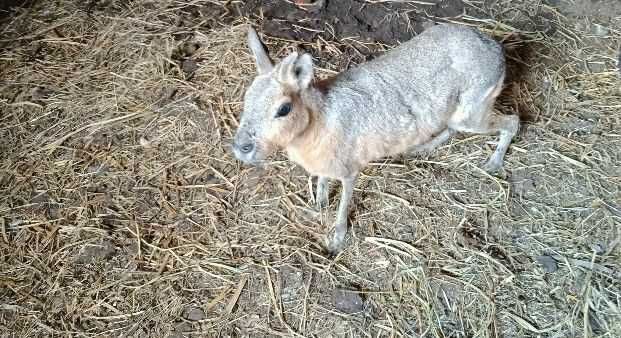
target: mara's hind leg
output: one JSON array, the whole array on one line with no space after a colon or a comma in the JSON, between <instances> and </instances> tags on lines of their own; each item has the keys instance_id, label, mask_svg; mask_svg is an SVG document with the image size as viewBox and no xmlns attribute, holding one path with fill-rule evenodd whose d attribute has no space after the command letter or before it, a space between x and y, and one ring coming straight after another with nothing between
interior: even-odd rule
<instances>
[{"instance_id":1,"label":"mara's hind leg","mask_svg":"<svg viewBox=\"0 0 621 338\"><path fill-rule=\"evenodd\" d=\"M446 128L441 132L425 143L414 147L409 151L413 154L429 153L448 141L453 134L456 132L448 128Z\"/></svg>"},{"instance_id":2,"label":"mara's hind leg","mask_svg":"<svg viewBox=\"0 0 621 338\"><path fill-rule=\"evenodd\" d=\"M499 141L495 150L483 167L487 172L496 172L502 168L505 155L513 138L517 133L519 126L519 117L516 115L497 115L493 114L493 104L502 87L502 79L497 85L487 90L486 94L481 96L479 92L468 92L464 93L460 107L449 122L449 128L462 132L481 134L499 134Z\"/></svg>"},{"instance_id":3,"label":"mara's hind leg","mask_svg":"<svg viewBox=\"0 0 621 338\"><path fill-rule=\"evenodd\" d=\"M508 149L513 138L517 133L519 126L519 119L517 115L505 115L501 116L495 115L491 115L488 121L488 132L499 133L499 141L494 152L483 167L484 170L488 172L495 172L501 169L503 165L504 157Z\"/></svg>"}]
</instances>

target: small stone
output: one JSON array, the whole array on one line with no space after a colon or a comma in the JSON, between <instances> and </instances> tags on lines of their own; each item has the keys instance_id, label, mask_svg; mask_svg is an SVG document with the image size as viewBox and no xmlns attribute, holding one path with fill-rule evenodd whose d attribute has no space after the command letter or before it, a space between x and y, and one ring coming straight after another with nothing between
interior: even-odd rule
<instances>
[{"instance_id":1,"label":"small stone","mask_svg":"<svg viewBox=\"0 0 621 338\"><path fill-rule=\"evenodd\" d=\"M422 25L425 30L430 28L436 25L436 23L434 21L430 20L425 20L422 24Z\"/></svg>"},{"instance_id":2,"label":"small stone","mask_svg":"<svg viewBox=\"0 0 621 338\"><path fill-rule=\"evenodd\" d=\"M46 99L55 92L51 90L41 86L36 86L31 92L31 97L33 101L37 101Z\"/></svg>"},{"instance_id":3,"label":"small stone","mask_svg":"<svg viewBox=\"0 0 621 338\"><path fill-rule=\"evenodd\" d=\"M242 337L251 337L256 335L257 331L259 331L262 326L263 322L258 314L253 314L245 317L243 321L239 321L238 324L241 331Z\"/></svg>"},{"instance_id":4,"label":"small stone","mask_svg":"<svg viewBox=\"0 0 621 338\"><path fill-rule=\"evenodd\" d=\"M550 256L546 255L541 255L536 258L537 262L542 265L543 269L548 273L552 273L558 270L558 265L555 259Z\"/></svg>"},{"instance_id":5,"label":"small stone","mask_svg":"<svg viewBox=\"0 0 621 338\"><path fill-rule=\"evenodd\" d=\"M182 50L183 54L187 57L191 56L202 46L198 43L187 42L183 45Z\"/></svg>"},{"instance_id":6,"label":"small stone","mask_svg":"<svg viewBox=\"0 0 621 338\"><path fill-rule=\"evenodd\" d=\"M609 33L609 29L606 27L602 25L598 24L593 24L592 32L596 35L601 36L607 36Z\"/></svg>"},{"instance_id":7,"label":"small stone","mask_svg":"<svg viewBox=\"0 0 621 338\"><path fill-rule=\"evenodd\" d=\"M139 142L142 147L148 149L152 147L152 145L151 141L146 138L147 137L142 136L141 138L140 136Z\"/></svg>"},{"instance_id":8,"label":"small stone","mask_svg":"<svg viewBox=\"0 0 621 338\"><path fill-rule=\"evenodd\" d=\"M98 164L94 164L88 166L87 171L90 174L96 175L100 175L106 173L109 169L110 168L106 165L102 163Z\"/></svg>"},{"instance_id":9,"label":"small stone","mask_svg":"<svg viewBox=\"0 0 621 338\"><path fill-rule=\"evenodd\" d=\"M601 319L597 316L596 312L589 308L588 315L589 324L593 333L597 335L602 334L603 330L601 323Z\"/></svg>"},{"instance_id":10,"label":"small stone","mask_svg":"<svg viewBox=\"0 0 621 338\"><path fill-rule=\"evenodd\" d=\"M598 73L607 71L607 65L603 62L587 62L587 65L590 71L594 73Z\"/></svg>"},{"instance_id":11,"label":"small stone","mask_svg":"<svg viewBox=\"0 0 621 338\"><path fill-rule=\"evenodd\" d=\"M594 253L598 255L603 255L606 251L606 247L604 244L598 243L594 243L596 244L591 245L591 248Z\"/></svg>"},{"instance_id":12,"label":"small stone","mask_svg":"<svg viewBox=\"0 0 621 338\"><path fill-rule=\"evenodd\" d=\"M194 321L198 321L202 320L206 318L205 313L201 308L195 306L186 307L184 311L184 317L189 320Z\"/></svg>"},{"instance_id":13,"label":"small stone","mask_svg":"<svg viewBox=\"0 0 621 338\"><path fill-rule=\"evenodd\" d=\"M546 78L543 80L542 87L544 90L547 90L551 88L553 84L552 81L548 78Z\"/></svg>"},{"instance_id":14,"label":"small stone","mask_svg":"<svg viewBox=\"0 0 621 338\"><path fill-rule=\"evenodd\" d=\"M169 338L184 338L184 334L181 332L176 330L172 330L170 334L166 337Z\"/></svg>"},{"instance_id":15,"label":"small stone","mask_svg":"<svg viewBox=\"0 0 621 338\"><path fill-rule=\"evenodd\" d=\"M99 244L88 244L83 247L80 253L76 259L77 263L84 264L89 264L94 263L99 260L103 260L108 259L114 255L116 251L116 247L112 242L108 241L103 241Z\"/></svg>"},{"instance_id":16,"label":"small stone","mask_svg":"<svg viewBox=\"0 0 621 338\"><path fill-rule=\"evenodd\" d=\"M198 65L196 61L191 59L187 59L183 61L181 66L184 73L189 74L193 73L194 72L198 69Z\"/></svg>"},{"instance_id":17,"label":"small stone","mask_svg":"<svg viewBox=\"0 0 621 338\"><path fill-rule=\"evenodd\" d=\"M34 192L34 190L31 194L31 203L39 204L43 204L44 203L49 202L49 196L47 193L47 191L39 192Z\"/></svg>"},{"instance_id":18,"label":"small stone","mask_svg":"<svg viewBox=\"0 0 621 338\"><path fill-rule=\"evenodd\" d=\"M192 325L189 323L184 321L180 321L180 322L175 323L174 327L175 331L181 332L185 332L193 330L192 329Z\"/></svg>"},{"instance_id":19,"label":"small stone","mask_svg":"<svg viewBox=\"0 0 621 338\"><path fill-rule=\"evenodd\" d=\"M520 197L524 196L536 189L536 187L534 179L522 171L514 171L511 175L507 180L511 185L514 194Z\"/></svg>"},{"instance_id":20,"label":"small stone","mask_svg":"<svg viewBox=\"0 0 621 338\"><path fill-rule=\"evenodd\" d=\"M289 302L293 302L301 298L304 286L304 281L302 272L290 266L282 266L279 272L281 283L281 298L284 303Z\"/></svg>"},{"instance_id":21,"label":"small stone","mask_svg":"<svg viewBox=\"0 0 621 338\"><path fill-rule=\"evenodd\" d=\"M341 312L350 314L360 312L364 309L364 302L362 298L359 293L351 290L336 289L333 293L333 299L335 308Z\"/></svg>"}]
</instances>

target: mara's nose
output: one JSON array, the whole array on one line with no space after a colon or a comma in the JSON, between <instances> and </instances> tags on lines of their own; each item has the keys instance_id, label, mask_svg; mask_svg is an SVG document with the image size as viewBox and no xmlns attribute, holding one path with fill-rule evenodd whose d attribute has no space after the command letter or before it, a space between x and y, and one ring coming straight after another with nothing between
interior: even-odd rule
<instances>
[{"instance_id":1,"label":"mara's nose","mask_svg":"<svg viewBox=\"0 0 621 338\"><path fill-rule=\"evenodd\" d=\"M243 154L247 154L253 151L254 147L254 144L252 143L247 143L241 144L235 143L234 146L236 150Z\"/></svg>"}]
</instances>

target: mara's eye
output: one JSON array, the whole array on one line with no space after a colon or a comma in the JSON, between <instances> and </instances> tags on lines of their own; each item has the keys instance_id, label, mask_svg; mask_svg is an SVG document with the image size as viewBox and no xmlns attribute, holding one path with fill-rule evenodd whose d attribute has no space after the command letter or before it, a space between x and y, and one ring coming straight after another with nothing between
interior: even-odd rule
<instances>
[{"instance_id":1,"label":"mara's eye","mask_svg":"<svg viewBox=\"0 0 621 338\"><path fill-rule=\"evenodd\" d=\"M283 117L289 114L292 108L291 105L291 103L286 103L282 105L281 105L277 112L276 117Z\"/></svg>"}]
</instances>

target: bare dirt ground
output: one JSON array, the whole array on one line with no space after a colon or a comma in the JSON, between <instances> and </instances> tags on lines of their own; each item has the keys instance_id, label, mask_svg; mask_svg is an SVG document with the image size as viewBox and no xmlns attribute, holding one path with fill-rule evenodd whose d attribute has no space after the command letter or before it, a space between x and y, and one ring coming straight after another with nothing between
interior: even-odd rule
<instances>
[{"instance_id":1,"label":"bare dirt ground","mask_svg":"<svg viewBox=\"0 0 621 338\"><path fill-rule=\"evenodd\" d=\"M621 4L615 0L328 1L305 11L286 1L181 1L60 0L28 2L0 14L0 336L7 337L78 336L183 337L621 337L621 95L618 62L621 45ZM493 150L493 136L461 136L425 158L406 156L376 162L363 173L355 191L346 249L336 257L327 257L321 244L330 227L332 214L314 217L311 196L312 182L302 170L279 155L264 169L243 167L233 159L228 146L237 124L244 89L255 72L245 44L246 23L257 25L272 52L281 57L297 47L312 53L323 76L351 67L420 32L425 26L450 21L478 27L505 44L509 66L508 84L497 105L499 112L518 112L525 120L505 162L506 172L494 178L478 168ZM331 206L333 214L339 187L334 187Z\"/></svg>"}]
</instances>

